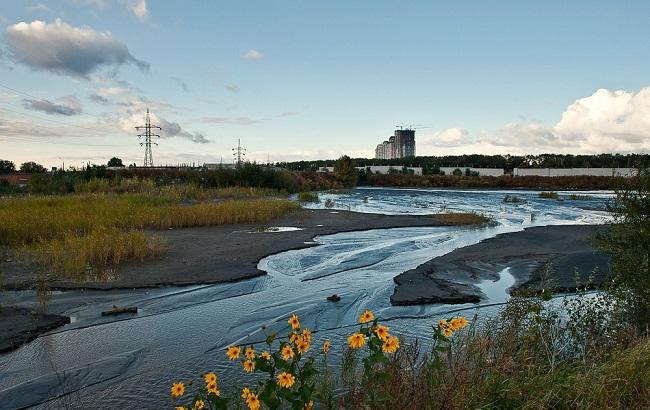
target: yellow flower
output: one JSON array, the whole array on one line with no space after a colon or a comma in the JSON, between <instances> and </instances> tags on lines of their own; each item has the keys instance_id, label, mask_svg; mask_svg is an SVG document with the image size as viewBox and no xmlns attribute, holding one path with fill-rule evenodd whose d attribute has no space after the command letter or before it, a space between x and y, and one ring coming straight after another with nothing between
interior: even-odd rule
<instances>
[{"instance_id":1,"label":"yellow flower","mask_svg":"<svg viewBox=\"0 0 650 410\"><path fill-rule=\"evenodd\" d=\"M375 316L374 315L371 311L367 310L363 312L360 317L359 320L360 323L367 323L374 320Z\"/></svg>"},{"instance_id":2,"label":"yellow flower","mask_svg":"<svg viewBox=\"0 0 650 410\"><path fill-rule=\"evenodd\" d=\"M303 329L302 336L303 340L311 344L312 340L312 335L310 330L308 329Z\"/></svg>"},{"instance_id":3,"label":"yellow flower","mask_svg":"<svg viewBox=\"0 0 650 410\"><path fill-rule=\"evenodd\" d=\"M216 381L214 382L208 383L206 386L209 395L211 393L216 395L217 396L221 395L220 394L220 393L217 386Z\"/></svg>"},{"instance_id":4,"label":"yellow flower","mask_svg":"<svg viewBox=\"0 0 650 410\"><path fill-rule=\"evenodd\" d=\"M298 340L302 339L302 338L299 334L295 333L291 333L289 336L289 341L292 343L297 344Z\"/></svg>"},{"instance_id":5,"label":"yellow flower","mask_svg":"<svg viewBox=\"0 0 650 410\"><path fill-rule=\"evenodd\" d=\"M347 341L350 348L355 349L360 348L364 346L366 342L364 335L360 333L354 333L347 338Z\"/></svg>"},{"instance_id":6,"label":"yellow flower","mask_svg":"<svg viewBox=\"0 0 650 410\"><path fill-rule=\"evenodd\" d=\"M183 395L184 393L184 385L181 381L177 383L173 383L173 384L171 388L171 395L173 398L177 398Z\"/></svg>"},{"instance_id":7,"label":"yellow flower","mask_svg":"<svg viewBox=\"0 0 650 410\"><path fill-rule=\"evenodd\" d=\"M451 320L450 325L451 327L454 331L459 330L467 326L468 322L465 317L458 317Z\"/></svg>"},{"instance_id":8,"label":"yellow flower","mask_svg":"<svg viewBox=\"0 0 650 410\"><path fill-rule=\"evenodd\" d=\"M292 314L292 315L288 321L289 324L291 325L292 329L296 329L300 328L300 324L298 316L296 314Z\"/></svg>"},{"instance_id":9,"label":"yellow flower","mask_svg":"<svg viewBox=\"0 0 650 410\"><path fill-rule=\"evenodd\" d=\"M271 358L271 354L267 351L263 351L265 352L262 352L260 356L266 360L270 360Z\"/></svg>"},{"instance_id":10,"label":"yellow flower","mask_svg":"<svg viewBox=\"0 0 650 410\"><path fill-rule=\"evenodd\" d=\"M242 389L242 393L241 397L245 400L248 399L248 398L252 393L249 388L244 388Z\"/></svg>"},{"instance_id":11,"label":"yellow flower","mask_svg":"<svg viewBox=\"0 0 650 410\"><path fill-rule=\"evenodd\" d=\"M260 407L260 401L257 395L251 393L246 400L246 402L249 408L249 410L258 410Z\"/></svg>"},{"instance_id":12,"label":"yellow flower","mask_svg":"<svg viewBox=\"0 0 650 410\"><path fill-rule=\"evenodd\" d=\"M281 354L283 358L285 361L290 359L294 357L295 354L291 346L289 345L284 345L281 350Z\"/></svg>"},{"instance_id":13,"label":"yellow flower","mask_svg":"<svg viewBox=\"0 0 650 410\"><path fill-rule=\"evenodd\" d=\"M244 371L250 373L254 372L255 368L255 362L251 360L246 360L242 362L243 364Z\"/></svg>"},{"instance_id":14,"label":"yellow flower","mask_svg":"<svg viewBox=\"0 0 650 410\"><path fill-rule=\"evenodd\" d=\"M199 399L194 404L194 408L198 410L200 410L204 409L205 403L204 401Z\"/></svg>"},{"instance_id":15,"label":"yellow flower","mask_svg":"<svg viewBox=\"0 0 650 410\"><path fill-rule=\"evenodd\" d=\"M314 406L314 404L313 400L311 400L304 406L303 410L313 410Z\"/></svg>"},{"instance_id":16,"label":"yellow flower","mask_svg":"<svg viewBox=\"0 0 650 410\"><path fill-rule=\"evenodd\" d=\"M241 354L241 348L237 346L230 346L232 347L228 347L226 354L231 361L239 358Z\"/></svg>"},{"instance_id":17,"label":"yellow flower","mask_svg":"<svg viewBox=\"0 0 650 410\"><path fill-rule=\"evenodd\" d=\"M211 372L204 375L204 380L206 384L212 383L216 383L217 379L217 377L215 373L214 373Z\"/></svg>"},{"instance_id":18,"label":"yellow flower","mask_svg":"<svg viewBox=\"0 0 650 410\"><path fill-rule=\"evenodd\" d=\"M399 349L400 345L399 340L397 337L389 335L385 340L382 346L382 350L386 353L394 353Z\"/></svg>"},{"instance_id":19,"label":"yellow flower","mask_svg":"<svg viewBox=\"0 0 650 410\"><path fill-rule=\"evenodd\" d=\"M297 349L302 353L304 353L308 351L311 345L310 343L305 340L300 340L297 345Z\"/></svg>"},{"instance_id":20,"label":"yellow flower","mask_svg":"<svg viewBox=\"0 0 650 410\"><path fill-rule=\"evenodd\" d=\"M330 341L329 340L325 340L323 344L323 352L327 354L329 352L331 345Z\"/></svg>"},{"instance_id":21,"label":"yellow flower","mask_svg":"<svg viewBox=\"0 0 650 410\"><path fill-rule=\"evenodd\" d=\"M447 337L451 337L453 334L453 330L450 328L444 328L443 331L444 336Z\"/></svg>"},{"instance_id":22,"label":"yellow flower","mask_svg":"<svg viewBox=\"0 0 650 410\"><path fill-rule=\"evenodd\" d=\"M286 372L281 372L277 377L279 385L284 388L290 388L295 382L295 376L291 374Z\"/></svg>"},{"instance_id":23,"label":"yellow flower","mask_svg":"<svg viewBox=\"0 0 650 410\"><path fill-rule=\"evenodd\" d=\"M449 327L449 323L445 319L441 319L440 321L439 319L438 326L443 329Z\"/></svg>"},{"instance_id":24,"label":"yellow flower","mask_svg":"<svg viewBox=\"0 0 650 410\"><path fill-rule=\"evenodd\" d=\"M179 406L175 407L175 410L185 410L185 407L183 406Z\"/></svg>"},{"instance_id":25,"label":"yellow flower","mask_svg":"<svg viewBox=\"0 0 650 410\"><path fill-rule=\"evenodd\" d=\"M251 360L255 358L256 356L254 349L252 347L248 347L247 349L246 347L245 354L246 358Z\"/></svg>"},{"instance_id":26,"label":"yellow flower","mask_svg":"<svg viewBox=\"0 0 650 410\"><path fill-rule=\"evenodd\" d=\"M386 326L381 325L377 325L374 329L374 333L378 336L380 340L385 341L389 335L389 328Z\"/></svg>"}]
</instances>

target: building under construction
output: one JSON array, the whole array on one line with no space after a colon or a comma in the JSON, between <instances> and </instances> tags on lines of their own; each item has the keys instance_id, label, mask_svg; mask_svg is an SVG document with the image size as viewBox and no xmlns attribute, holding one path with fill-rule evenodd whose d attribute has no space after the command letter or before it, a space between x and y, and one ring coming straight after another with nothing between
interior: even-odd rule
<instances>
[{"instance_id":1,"label":"building under construction","mask_svg":"<svg viewBox=\"0 0 650 410\"><path fill-rule=\"evenodd\" d=\"M408 129L399 129L395 130L394 135L387 140L378 145L375 150L375 158L380 159L391 159L409 157L413 157L416 155L415 146L415 130L406 128Z\"/></svg>"}]
</instances>

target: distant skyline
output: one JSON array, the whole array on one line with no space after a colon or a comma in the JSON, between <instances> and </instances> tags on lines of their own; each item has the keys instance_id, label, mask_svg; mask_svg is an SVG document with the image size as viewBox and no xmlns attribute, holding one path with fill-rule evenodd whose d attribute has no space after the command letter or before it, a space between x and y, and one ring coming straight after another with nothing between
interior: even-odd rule
<instances>
[{"instance_id":1,"label":"distant skyline","mask_svg":"<svg viewBox=\"0 0 650 410\"><path fill-rule=\"evenodd\" d=\"M260 162L335 158L343 154L372 158L377 144L390 136L397 124L416 124L417 155L572 153L576 154L650 152L650 3L606 1L485 2L391 1L214 1L78 0L22 1L0 0L0 158L20 163L31 160L50 166L104 163L113 155L141 165L143 155L134 126L143 124L146 107L151 109L152 121L164 129L152 156L155 163L232 161L232 150L240 137L249 159Z\"/></svg>"}]
</instances>

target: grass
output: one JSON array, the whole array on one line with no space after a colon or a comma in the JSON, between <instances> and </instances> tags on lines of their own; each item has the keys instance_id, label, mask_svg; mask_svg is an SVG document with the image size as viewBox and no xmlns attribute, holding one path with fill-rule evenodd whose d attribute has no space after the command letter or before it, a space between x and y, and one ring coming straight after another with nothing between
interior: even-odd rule
<instances>
[{"instance_id":1,"label":"grass","mask_svg":"<svg viewBox=\"0 0 650 410\"><path fill-rule=\"evenodd\" d=\"M317 193L313 192L300 192L297 197L299 201L304 202L320 202L319 197Z\"/></svg>"},{"instance_id":2,"label":"grass","mask_svg":"<svg viewBox=\"0 0 650 410\"><path fill-rule=\"evenodd\" d=\"M523 199L515 195L505 195L503 199L503 202L506 203L514 203L516 204L525 202Z\"/></svg>"},{"instance_id":3,"label":"grass","mask_svg":"<svg viewBox=\"0 0 650 410\"><path fill-rule=\"evenodd\" d=\"M388 376L373 386L363 385L358 373L340 376L342 394L339 408L363 408L369 400L369 389L386 393L387 400L376 409L465 409L469 408L502 409L555 409L648 408L650 404L650 339L645 335L639 335L627 326L620 326L620 319L605 298L599 308L592 303L572 305L581 312L581 320L561 308L545 305L541 299L517 297L510 301L497 317L479 325L475 318L473 324L452 338L450 348L436 351L441 360L433 360L434 352L428 354L417 340L403 341L403 348L384 366ZM593 314L602 318L596 321L605 330L592 332L590 347L585 350L578 349L582 340L591 330L592 322L583 319ZM342 366L349 374L349 365L348 357ZM598 309L604 309L602 317L597 313Z\"/></svg>"},{"instance_id":4,"label":"grass","mask_svg":"<svg viewBox=\"0 0 650 410\"><path fill-rule=\"evenodd\" d=\"M0 198L0 246L18 247L39 262L44 272L53 273L55 277L79 280L106 280L105 274L126 261L140 261L158 256L166 251L166 245L160 236L143 234L144 229L152 230L245 223L264 223L298 209L299 205L288 200L258 197L267 191L247 188L232 188L206 191L193 189L192 187L165 187L156 193L91 194L60 196L29 196ZM213 197L216 192L220 198L242 198L215 201L211 200L193 203L185 203L178 200L207 195Z\"/></svg>"},{"instance_id":5,"label":"grass","mask_svg":"<svg viewBox=\"0 0 650 410\"><path fill-rule=\"evenodd\" d=\"M44 269L56 274L60 278L76 279L105 278L114 267L126 261L140 261L160 255L166 251L166 243L162 237L157 235L147 235L141 231L122 231L116 228L100 227L92 230L89 234L82 236L68 232L60 238L37 243L27 248L34 253L36 258Z\"/></svg>"},{"instance_id":6,"label":"grass","mask_svg":"<svg viewBox=\"0 0 650 410\"><path fill-rule=\"evenodd\" d=\"M125 230L132 229L159 229L246 223L266 222L299 208L297 204L286 200L266 199L244 200L233 200L218 202L205 202L193 204L180 204L176 201L167 197L142 194L102 194L98 195L80 195L6 198L0 199L0 245L19 245L60 238L65 234L73 233L85 236L98 227L113 227Z\"/></svg>"},{"instance_id":7,"label":"grass","mask_svg":"<svg viewBox=\"0 0 650 410\"><path fill-rule=\"evenodd\" d=\"M491 219L483 215L477 213L473 213L447 213L437 214L433 215L434 220L438 223L442 225L471 225L484 224L490 222Z\"/></svg>"},{"instance_id":8,"label":"grass","mask_svg":"<svg viewBox=\"0 0 650 410\"><path fill-rule=\"evenodd\" d=\"M539 198L546 199L559 199L559 196L557 192L551 191L543 191L538 194Z\"/></svg>"},{"instance_id":9,"label":"grass","mask_svg":"<svg viewBox=\"0 0 650 410\"><path fill-rule=\"evenodd\" d=\"M592 198L592 197L588 195L570 194L568 197L569 200L591 200Z\"/></svg>"}]
</instances>

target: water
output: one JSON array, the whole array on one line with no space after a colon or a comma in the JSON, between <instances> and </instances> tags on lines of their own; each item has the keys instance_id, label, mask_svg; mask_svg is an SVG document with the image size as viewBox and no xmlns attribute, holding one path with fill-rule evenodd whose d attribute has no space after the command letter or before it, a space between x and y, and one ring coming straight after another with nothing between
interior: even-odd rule
<instances>
[{"instance_id":1,"label":"water","mask_svg":"<svg viewBox=\"0 0 650 410\"><path fill-rule=\"evenodd\" d=\"M332 340L335 363L345 338L356 326L357 317L365 309L372 309L389 325L394 333L426 340L437 318L459 311L472 316L477 310L475 305L431 305L396 307L390 305L389 298L394 288L393 277L430 259L501 233L518 231L529 226L557 224L597 224L609 221L603 205L612 193L580 192L593 199L556 201L537 198L537 191L516 191L368 189L361 188L342 194L321 194L321 200L332 199L337 209L390 214L406 213L417 214L472 211L491 216L497 223L487 227L446 227L404 228L343 233L314 238L321 246L276 254L260 261L259 268L268 272L266 276L229 284L111 292L63 292L55 296L53 308L82 299L84 304L63 309L73 318L73 323L39 338L18 350L0 357L0 409L34 405L38 408L61 408L70 403L80 407L112 408L125 407L161 408L170 406L168 390L172 380L195 379L201 371L216 370L223 385L245 378L238 366L226 363L222 348L233 343L253 343L263 340L261 324L274 331L287 332L286 318L294 312L300 315L302 324L313 329L316 344L327 338ZM480 315L493 315L497 304L507 300L506 289L515 283L507 268L495 274L497 281L485 281L479 284L485 296L480 304L491 306L478 309ZM137 305L140 311L137 317L105 318L98 314L114 305ZM519 204L502 203L505 194L516 195L526 201ZM24 292L9 295L15 301L25 301L30 295ZM340 302L327 302L326 297L336 293L342 298ZM323 203L316 203L308 207L324 207Z\"/></svg>"}]
</instances>

